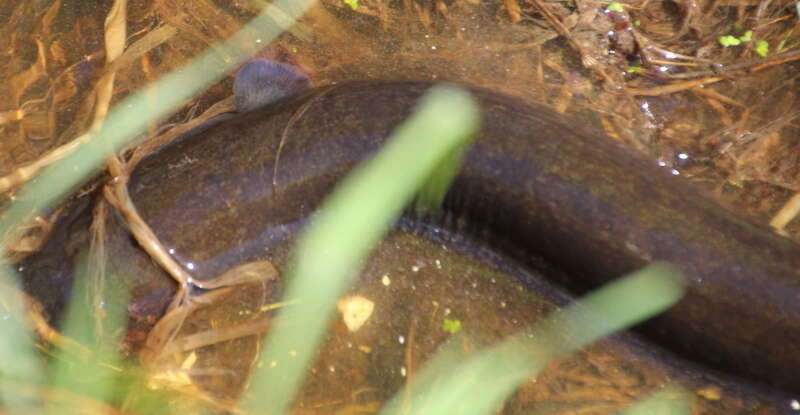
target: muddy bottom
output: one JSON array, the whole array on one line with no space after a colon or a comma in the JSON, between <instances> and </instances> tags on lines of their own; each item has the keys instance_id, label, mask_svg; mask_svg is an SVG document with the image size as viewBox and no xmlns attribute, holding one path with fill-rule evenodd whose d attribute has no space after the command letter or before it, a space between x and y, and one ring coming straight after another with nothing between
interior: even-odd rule
<instances>
[{"instance_id":1,"label":"muddy bottom","mask_svg":"<svg viewBox=\"0 0 800 415\"><path fill-rule=\"evenodd\" d=\"M486 249L439 230L428 229L423 233L395 229L381 242L365 265L357 283L342 297L342 301L372 304L373 311L359 329L353 331L338 312L329 325L329 335L317 352L317 358L295 403L294 413L349 414L377 413L382 405L411 381L425 364L446 341L453 340L467 354L534 325L561 305L566 297L541 279ZM727 414L738 413L780 413L774 406L789 406L788 400L757 394L755 390L710 376L628 336L620 336L596 344L571 358L554 363L540 376L525 383L507 400L502 414L598 414L615 413L646 397L658 388L674 382L686 389L695 413ZM217 399L234 401L246 387L248 375L257 365L260 343L259 336L246 336L229 341L185 351L176 359L190 375L185 381ZM263 297L263 289L237 290L231 301L192 316L183 333L236 326L259 314L271 300ZM285 269L290 245L288 241L270 249L269 257L281 270ZM269 362L259 370L282 370L278 362Z\"/></svg>"}]
</instances>

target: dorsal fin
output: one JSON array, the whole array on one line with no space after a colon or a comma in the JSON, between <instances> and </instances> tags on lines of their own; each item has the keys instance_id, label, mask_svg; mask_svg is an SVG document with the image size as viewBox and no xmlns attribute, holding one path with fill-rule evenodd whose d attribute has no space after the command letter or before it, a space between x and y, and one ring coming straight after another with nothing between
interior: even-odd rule
<instances>
[{"instance_id":1,"label":"dorsal fin","mask_svg":"<svg viewBox=\"0 0 800 415\"><path fill-rule=\"evenodd\" d=\"M307 76L296 67L286 64L262 58L248 61L240 70L236 76L233 87L235 103L238 112L248 112L281 99L298 94L311 86L311 82Z\"/></svg>"}]
</instances>

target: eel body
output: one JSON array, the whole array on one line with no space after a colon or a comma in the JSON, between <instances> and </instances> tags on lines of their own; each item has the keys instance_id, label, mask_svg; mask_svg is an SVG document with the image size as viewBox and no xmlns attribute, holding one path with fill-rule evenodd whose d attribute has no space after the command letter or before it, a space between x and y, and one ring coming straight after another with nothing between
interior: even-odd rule
<instances>
[{"instance_id":1,"label":"eel body","mask_svg":"<svg viewBox=\"0 0 800 415\"><path fill-rule=\"evenodd\" d=\"M721 369L795 394L800 390L800 246L736 216L703 196L692 184L657 167L652 161L597 132L552 112L495 92L472 89L482 109L482 126L440 211L425 220L479 238L518 262L541 270L575 293L583 292L658 260L678 265L688 279L687 296L671 310L640 327L643 334L670 349ZM193 136L184 137L142 161L132 175L128 190L141 215L175 256L198 279L208 279L237 264L261 259L291 225L311 215L322 199L351 168L378 150L392 131L411 111L430 83L396 82L392 83L358 83L315 89L214 125ZM161 312L174 288L156 266L138 251L129 237L111 227L113 268L137 270L130 277L135 296L158 296L153 313ZM43 281L59 264L42 265L42 255L26 260L30 281Z\"/></svg>"}]
</instances>

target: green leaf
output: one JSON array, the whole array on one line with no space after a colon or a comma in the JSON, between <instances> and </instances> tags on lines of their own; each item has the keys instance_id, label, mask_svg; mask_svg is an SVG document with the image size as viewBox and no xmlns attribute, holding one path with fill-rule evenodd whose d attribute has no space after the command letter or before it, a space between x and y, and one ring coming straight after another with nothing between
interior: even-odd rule
<instances>
[{"instance_id":1,"label":"green leaf","mask_svg":"<svg viewBox=\"0 0 800 415\"><path fill-rule=\"evenodd\" d=\"M766 57L769 53L769 45L768 41L760 40L756 42L755 52L759 55L763 57Z\"/></svg>"},{"instance_id":2,"label":"green leaf","mask_svg":"<svg viewBox=\"0 0 800 415\"><path fill-rule=\"evenodd\" d=\"M445 318L443 321L442 329L446 332L452 334L458 333L461 329L462 325L460 320L455 319L451 319Z\"/></svg>"},{"instance_id":3,"label":"green leaf","mask_svg":"<svg viewBox=\"0 0 800 415\"><path fill-rule=\"evenodd\" d=\"M359 4L358 5L358 0L343 0L343 1L346 5L350 6L352 10L356 10L358 8Z\"/></svg>"},{"instance_id":4,"label":"green leaf","mask_svg":"<svg viewBox=\"0 0 800 415\"><path fill-rule=\"evenodd\" d=\"M752 34L753 34L752 30L746 30L743 35L738 38L741 42L748 42L752 40Z\"/></svg>"},{"instance_id":5,"label":"green leaf","mask_svg":"<svg viewBox=\"0 0 800 415\"><path fill-rule=\"evenodd\" d=\"M618 2L612 2L607 6L606 11L611 12L623 12L624 10L622 4Z\"/></svg>"},{"instance_id":6,"label":"green leaf","mask_svg":"<svg viewBox=\"0 0 800 415\"><path fill-rule=\"evenodd\" d=\"M741 40L733 36L729 35L724 35L726 36L720 36L718 40L719 42L723 47L736 46L741 44Z\"/></svg>"}]
</instances>

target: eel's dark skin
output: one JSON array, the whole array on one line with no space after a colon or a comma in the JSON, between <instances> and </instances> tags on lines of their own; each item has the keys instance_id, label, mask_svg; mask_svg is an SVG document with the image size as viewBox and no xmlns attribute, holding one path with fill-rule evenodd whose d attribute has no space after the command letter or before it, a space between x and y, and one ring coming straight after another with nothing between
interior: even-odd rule
<instances>
[{"instance_id":1,"label":"eel's dark skin","mask_svg":"<svg viewBox=\"0 0 800 415\"><path fill-rule=\"evenodd\" d=\"M640 328L648 338L693 359L790 393L800 393L800 245L742 219L715 204L684 179L670 175L646 157L581 124L550 111L492 91L472 89L483 111L482 127L448 196L442 211L427 220L479 237L515 260L540 269L544 263L558 283L580 293L658 260L678 265L688 279L688 294L677 306ZM237 264L263 258L265 249L281 237L281 227L308 216L345 173L379 149L394 127L406 117L430 84L418 82L369 82L314 89L257 110L220 122L190 137L184 137L145 159L132 174L129 193L144 219L183 265L191 264L195 278L208 279ZM130 277L135 296L157 295L160 312L174 287L115 224L111 224L111 269L135 268ZM29 287L58 271L64 274L63 254L43 260L44 253L25 260ZM63 241L72 231L64 225L44 250L74 245ZM87 220L76 214L71 226L84 227ZM57 300L43 299L50 309L58 308Z\"/></svg>"}]
</instances>

